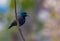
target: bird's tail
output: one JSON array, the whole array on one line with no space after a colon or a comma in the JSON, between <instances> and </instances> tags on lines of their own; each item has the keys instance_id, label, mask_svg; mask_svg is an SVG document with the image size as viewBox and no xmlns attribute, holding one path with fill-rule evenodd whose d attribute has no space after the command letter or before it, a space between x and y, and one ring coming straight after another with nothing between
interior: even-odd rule
<instances>
[{"instance_id":1,"label":"bird's tail","mask_svg":"<svg viewBox=\"0 0 60 41\"><path fill-rule=\"evenodd\" d=\"M13 26L12 25L7 28L9 29Z\"/></svg>"}]
</instances>

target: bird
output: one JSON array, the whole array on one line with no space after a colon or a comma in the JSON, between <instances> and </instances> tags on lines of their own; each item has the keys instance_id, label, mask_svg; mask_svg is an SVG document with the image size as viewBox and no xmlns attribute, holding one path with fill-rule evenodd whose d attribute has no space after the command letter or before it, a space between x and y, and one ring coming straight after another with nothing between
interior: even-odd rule
<instances>
[{"instance_id":1,"label":"bird","mask_svg":"<svg viewBox=\"0 0 60 41\"><path fill-rule=\"evenodd\" d=\"M18 14L18 18L19 26L22 26L25 22L27 15L28 17L27 12L21 12ZM13 27L13 26L17 26L17 23L15 19L8 28L9 29Z\"/></svg>"}]
</instances>

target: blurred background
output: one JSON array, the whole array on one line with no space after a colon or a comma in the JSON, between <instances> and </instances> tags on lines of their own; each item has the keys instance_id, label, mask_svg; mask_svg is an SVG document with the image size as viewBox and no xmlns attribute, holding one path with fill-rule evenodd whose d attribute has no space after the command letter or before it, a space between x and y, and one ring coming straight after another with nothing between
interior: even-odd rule
<instances>
[{"instance_id":1,"label":"blurred background","mask_svg":"<svg viewBox=\"0 0 60 41\"><path fill-rule=\"evenodd\" d=\"M17 2L17 13L19 13L21 11L26 11L30 17L26 17L26 21L24 25L22 26L21 27L22 32L24 37L26 41L60 41L60 0L16 0ZM10 29L8 29L8 28L13 20L15 19L14 5L14 0L0 0L0 41L23 41L17 30L17 28L15 26Z\"/></svg>"}]
</instances>

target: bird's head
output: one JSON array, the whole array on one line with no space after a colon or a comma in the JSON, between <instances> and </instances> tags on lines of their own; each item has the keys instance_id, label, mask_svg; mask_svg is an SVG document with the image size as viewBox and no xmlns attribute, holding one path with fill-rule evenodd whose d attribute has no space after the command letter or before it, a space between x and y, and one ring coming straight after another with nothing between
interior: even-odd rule
<instances>
[{"instance_id":1,"label":"bird's head","mask_svg":"<svg viewBox=\"0 0 60 41\"><path fill-rule=\"evenodd\" d=\"M20 12L18 15L18 16L23 17L24 17L28 16L26 12Z\"/></svg>"}]
</instances>

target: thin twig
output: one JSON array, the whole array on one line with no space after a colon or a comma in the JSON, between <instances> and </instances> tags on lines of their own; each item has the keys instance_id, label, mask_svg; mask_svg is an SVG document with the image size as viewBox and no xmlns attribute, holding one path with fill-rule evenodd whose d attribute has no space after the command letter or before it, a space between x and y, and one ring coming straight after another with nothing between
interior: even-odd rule
<instances>
[{"instance_id":1,"label":"thin twig","mask_svg":"<svg viewBox=\"0 0 60 41\"><path fill-rule=\"evenodd\" d=\"M15 9L15 14L17 25L18 32L21 36L23 40L24 41L25 41L25 37L24 39L22 32L20 27L19 29L19 25L17 13L16 4L16 0L14 0L15 7L14 5Z\"/></svg>"}]
</instances>

